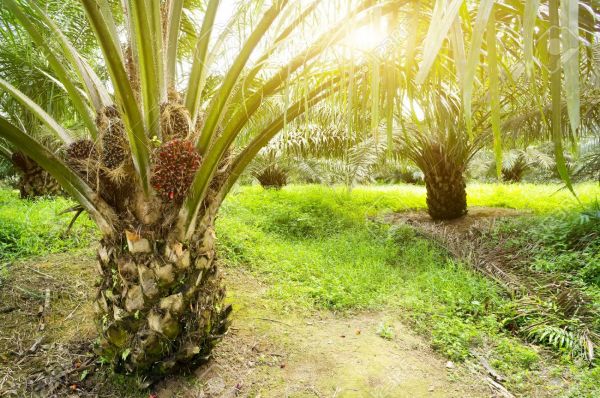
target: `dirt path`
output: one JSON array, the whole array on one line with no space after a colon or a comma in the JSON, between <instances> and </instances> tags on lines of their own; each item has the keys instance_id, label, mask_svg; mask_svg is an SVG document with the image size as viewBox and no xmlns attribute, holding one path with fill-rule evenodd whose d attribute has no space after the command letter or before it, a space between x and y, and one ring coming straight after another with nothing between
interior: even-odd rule
<instances>
[{"instance_id":1,"label":"dirt path","mask_svg":"<svg viewBox=\"0 0 600 398\"><path fill-rule=\"evenodd\" d=\"M235 304L234 320L229 334L216 350L215 359L212 363L197 370L191 381L172 380L158 388L158 397L171 396L176 391L183 397L196 397L200 390L207 397L480 397L490 396L490 390L464 369L457 367L447 368L447 362L433 352L424 341L399 322L390 322L385 313L366 313L341 317L328 312L304 316L294 313L273 311L266 296L268 289L240 270L229 270L227 277L230 300ZM384 320L394 336L389 340L378 335L378 328Z\"/></svg>"},{"instance_id":2,"label":"dirt path","mask_svg":"<svg viewBox=\"0 0 600 398\"><path fill-rule=\"evenodd\" d=\"M268 288L240 269L227 269L226 276L230 301L234 303L233 323L229 333L215 351L214 359L191 375L172 378L155 387L158 398L185 397L486 397L492 394L478 377L460 366L448 368L446 361L432 351L423 340L386 313L364 313L341 317L329 312L317 313L281 308L268 297ZM0 396L32 396L46 396L49 388L60 396L85 397L148 397L148 393L134 393L99 370L80 383L80 375L72 369L87 360L86 351L95 334L90 301L94 294L94 260L90 253L56 255L13 265L0 285L0 300L15 309L0 316ZM51 302L42 322L37 311L41 294L46 290L51 291ZM381 338L377 329L384 320L394 335L391 339ZM56 378L67 373L70 377Z\"/></svg>"}]
</instances>

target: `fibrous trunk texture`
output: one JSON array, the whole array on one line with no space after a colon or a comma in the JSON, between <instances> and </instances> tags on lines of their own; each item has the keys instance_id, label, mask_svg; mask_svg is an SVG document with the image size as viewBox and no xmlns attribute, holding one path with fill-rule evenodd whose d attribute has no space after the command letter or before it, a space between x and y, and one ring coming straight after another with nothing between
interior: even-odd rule
<instances>
[{"instance_id":1,"label":"fibrous trunk texture","mask_svg":"<svg viewBox=\"0 0 600 398\"><path fill-rule=\"evenodd\" d=\"M40 167L34 160L19 152L15 152L12 157L13 163L19 171L20 177L18 183L21 199L28 199L43 196L55 196L61 194L61 188L57 181L47 172Z\"/></svg>"},{"instance_id":2,"label":"fibrous trunk texture","mask_svg":"<svg viewBox=\"0 0 600 398\"><path fill-rule=\"evenodd\" d=\"M193 238L186 245L179 242L141 236L132 231L125 231L126 239L119 243L103 241L98 252L99 268L102 278L96 301L97 320L100 336L97 350L102 357L112 363L116 371L143 375L150 381L170 373L183 371L194 367L208 359L212 348L226 331L231 307L223 304L225 292L220 272L215 259L215 236L213 226L202 227L203 232Z\"/></svg>"},{"instance_id":3,"label":"fibrous trunk texture","mask_svg":"<svg viewBox=\"0 0 600 398\"><path fill-rule=\"evenodd\" d=\"M428 213L435 220L450 220L464 216L467 212L466 186L463 174L462 168L455 165L450 161L446 160L438 163L424 172L426 185Z\"/></svg>"}]
</instances>

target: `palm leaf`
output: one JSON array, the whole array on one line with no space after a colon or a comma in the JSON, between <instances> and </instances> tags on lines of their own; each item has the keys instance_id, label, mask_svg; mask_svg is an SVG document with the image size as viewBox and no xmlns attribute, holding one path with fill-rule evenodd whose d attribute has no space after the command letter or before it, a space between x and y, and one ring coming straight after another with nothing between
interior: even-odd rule
<instances>
[{"instance_id":1,"label":"palm leaf","mask_svg":"<svg viewBox=\"0 0 600 398\"><path fill-rule=\"evenodd\" d=\"M166 82L169 87L174 87L176 78L177 52L179 37L181 20L184 4L184 0L171 0L169 3L169 7L167 19L168 24L165 59L166 69Z\"/></svg>"},{"instance_id":2,"label":"palm leaf","mask_svg":"<svg viewBox=\"0 0 600 398\"><path fill-rule=\"evenodd\" d=\"M571 127L574 137L580 124L580 93L579 70L580 65L579 48L579 6L578 1L561 1L560 5L562 50L562 63L564 72L565 90L568 113L571 124Z\"/></svg>"},{"instance_id":3,"label":"palm leaf","mask_svg":"<svg viewBox=\"0 0 600 398\"><path fill-rule=\"evenodd\" d=\"M501 127L500 113L501 113L499 80L498 73L496 42L495 18L492 11L488 24L487 33L488 67L489 71L490 100L491 112L491 119L494 141L494 151L496 163L497 176L500 180L502 172L502 150Z\"/></svg>"},{"instance_id":4,"label":"palm leaf","mask_svg":"<svg viewBox=\"0 0 600 398\"><path fill-rule=\"evenodd\" d=\"M422 84L427 77L439 53L440 48L457 16L461 6L464 0L452 0L449 5L443 6L444 0L437 0L433 15L425 41L423 59L420 65L419 70L415 79L418 85Z\"/></svg>"},{"instance_id":5,"label":"palm leaf","mask_svg":"<svg viewBox=\"0 0 600 398\"><path fill-rule=\"evenodd\" d=\"M528 74L532 77L534 58L534 41L533 37L536 25L535 24L540 3L540 0L527 0L525 10L523 25L524 53L525 62Z\"/></svg>"},{"instance_id":6,"label":"palm leaf","mask_svg":"<svg viewBox=\"0 0 600 398\"><path fill-rule=\"evenodd\" d=\"M207 68L207 58L208 48L219 3L220 0L211 0L208 5L204 18L202 26L194 54L194 58L191 71L185 100L185 104L190 114L193 123L196 120L200 103L200 99L206 78Z\"/></svg>"},{"instance_id":7,"label":"palm leaf","mask_svg":"<svg viewBox=\"0 0 600 398\"><path fill-rule=\"evenodd\" d=\"M111 103L110 96L103 85L100 79L87 62L77 51L63 32L49 16L34 2L30 4L36 11L39 18L48 26L59 42L62 48L64 55L72 67L77 73L87 92L96 112ZM91 132L94 138L97 132L94 124L94 128Z\"/></svg>"},{"instance_id":8,"label":"palm leaf","mask_svg":"<svg viewBox=\"0 0 600 398\"><path fill-rule=\"evenodd\" d=\"M69 72L60 59L56 55L54 50L44 38L45 35L39 24L36 24L32 18L25 14L14 0L5 0L5 5L18 19L36 45L43 50L50 65L56 74L58 79L62 82L73 104L84 121L86 126L91 133L95 135L96 129L94 119L87 104L87 100L84 95L80 92L71 78Z\"/></svg>"},{"instance_id":9,"label":"palm leaf","mask_svg":"<svg viewBox=\"0 0 600 398\"><path fill-rule=\"evenodd\" d=\"M118 104L122 107L123 118L129 140L134 165L140 177L143 189L147 194L150 190L149 181L150 164L148 145L148 140L145 134L144 123L140 110L138 106L123 63L117 37L112 36L104 16L94 0L82 0L90 22L95 31L110 73Z\"/></svg>"},{"instance_id":10,"label":"palm leaf","mask_svg":"<svg viewBox=\"0 0 600 398\"><path fill-rule=\"evenodd\" d=\"M485 36L485 32L488 22L495 0L482 0L479 7L473 31L472 42L467 62L463 86L463 102L465 118L469 135L472 136L472 108L473 86L476 70L479 63L479 57L483 40Z\"/></svg>"},{"instance_id":11,"label":"palm leaf","mask_svg":"<svg viewBox=\"0 0 600 398\"><path fill-rule=\"evenodd\" d=\"M549 66L551 83L552 115L552 136L554 141L556 162L558 172L568 188L574 195L576 195L572 186L569 174L567 169L562 142L562 75L560 55L560 51L556 48L549 48ZM550 0L550 19L549 42L551 46L556 46L560 39L559 10L559 0Z\"/></svg>"},{"instance_id":12,"label":"palm leaf","mask_svg":"<svg viewBox=\"0 0 600 398\"><path fill-rule=\"evenodd\" d=\"M213 102L209 108L205 122L198 141L197 146L201 154L206 153L226 103L229 98L233 88L237 81L251 54L274 21L286 5L288 0L277 0L266 12L246 41L232 65L229 69L219 90Z\"/></svg>"},{"instance_id":13,"label":"palm leaf","mask_svg":"<svg viewBox=\"0 0 600 398\"><path fill-rule=\"evenodd\" d=\"M97 223L100 229L105 235L110 236L114 231L112 225L114 214L108 206L82 179L51 152L41 144L0 116L0 136L4 138L16 146L28 156L33 159L43 168L50 173L69 194L88 211Z\"/></svg>"},{"instance_id":14,"label":"palm leaf","mask_svg":"<svg viewBox=\"0 0 600 398\"><path fill-rule=\"evenodd\" d=\"M7 82L4 79L0 78L0 87L8 92L38 119L52 132L65 143L69 145L73 140L69 132L66 130L53 118L38 105L27 96Z\"/></svg>"},{"instance_id":15,"label":"palm leaf","mask_svg":"<svg viewBox=\"0 0 600 398\"><path fill-rule=\"evenodd\" d=\"M142 98L144 125L151 136L160 137L160 104L161 96L159 80L159 67L158 60L161 58L158 53L158 44L155 40L162 30L160 30L155 34L155 26L153 26L153 15L156 11L155 8L159 7L159 2L150 2L151 7L147 7L148 3L146 0L128 0L130 13L130 17L134 32L134 37L138 54L140 73L140 83Z\"/></svg>"}]
</instances>

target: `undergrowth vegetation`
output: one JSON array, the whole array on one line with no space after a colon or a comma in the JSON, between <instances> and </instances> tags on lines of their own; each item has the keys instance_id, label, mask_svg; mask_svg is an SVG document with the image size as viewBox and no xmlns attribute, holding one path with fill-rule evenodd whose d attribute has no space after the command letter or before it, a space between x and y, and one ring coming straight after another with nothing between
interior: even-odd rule
<instances>
[{"instance_id":1,"label":"undergrowth vegetation","mask_svg":"<svg viewBox=\"0 0 600 398\"><path fill-rule=\"evenodd\" d=\"M231 266L244 266L269 282L273 305L284 310L317 308L338 311L385 309L396 313L421 333L429 337L434 348L453 361L464 361L482 351L492 358L494 367L506 375L510 389L528 395L539 381L537 375L553 372L562 379L581 379L570 396L592 396L599 391L584 386L596 373L586 370L587 364L563 346L551 353L542 346L529 345L507 329L505 321L512 316L516 300L506 296L496 284L472 271L464 264L449 258L442 250L423 238L416 236L412 228L376 223L370 217L383 212L424 207L424 190L417 186L356 188L352 191L311 186L305 187L291 186L278 191L266 191L256 187L246 187L229 197L221 211L217 224L221 254ZM541 229L547 228L542 221L555 216L548 213L561 209L565 218L558 218L556 224L564 226L566 220L576 219L582 205L557 185L495 185L475 184L468 187L469 203L478 206L500 206L528 210L538 215L518 219L523 229L514 235L527 239L522 232L536 226ZM589 205L595 201L598 190L594 183L576 186L581 201ZM566 247L563 256L580 255ZM560 371L564 365L570 366L572 373Z\"/></svg>"},{"instance_id":2,"label":"undergrowth vegetation","mask_svg":"<svg viewBox=\"0 0 600 398\"><path fill-rule=\"evenodd\" d=\"M90 245L96 234L94 225L86 214L82 214L75 223L70 232L66 234L67 227L75 213L71 212L61 215L60 213L74 206L73 202L64 198L43 198L32 200L21 200L17 191L0 187L0 263L29 256L61 252Z\"/></svg>"},{"instance_id":3,"label":"undergrowth vegetation","mask_svg":"<svg viewBox=\"0 0 600 398\"><path fill-rule=\"evenodd\" d=\"M554 291L543 299L539 297L524 297L514 305L512 322L529 339L552 347L557 350L597 361L600 338L600 207L597 201L583 205L579 210L556 212L550 215L541 215L501 221L491 236L493 245L502 245L506 250L510 251L518 266L528 273L536 272L554 282L549 288L547 282L543 289ZM596 352L590 351L592 346L596 346Z\"/></svg>"},{"instance_id":4,"label":"undergrowth vegetation","mask_svg":"<svg viewBox=\"0 0 600 398\"><path fill-rule=\"evenodd\" d=\"M220 256L231 267L243 267L268 283L270 303L276 311L307 312L323 310L347 313L363 310L382 310L407 322L415 330L428 338L435 349L451 361L459 362L485 356L494 368L507 378L506 386L513 392L534 397L537 389L564 394L564 381L572 387L564 396L577 397L598 396L600 372L563 345L549 350L549 342L510 329L507 322L522 303L506 295L498 285L473 271L466 265L449 257L443 249L418 235L411 227L380 222L376 216L386 212L425 207L424 188L407 186L358 187L349 192L345 189L316 186L289 186L279 190L265 190L256 186L239 188L225 201L217 222ZM598 306L599 279L600 216L596 202L599 191L596 184L581 184L576 187L581 204L557 185L498 185L474 184L467 187L471 206L500 206L528 210L534 214L499 222L492 238L506 243L525 258L532 270L559 274L580 286ZM80 217L67 238L64 233L73 213L58 215L73 204L65 198L22 201L14 190L0 189L0 263L23 257L64 251L89 245L96 233L87 216ZM394 340L394 332L383 323L375 333L385 339ZM557 380L557 386L543 385L548 376Z\"/></svg>"},{"instance_id":5,"label":"undergrowth vegetation","mask_svg":"<svg viewBox=\"0 0 600 398\"><path fill-rule=\"evenodd\" d=\"M600 202L595 202L583 207L580 211L562 212L556 212L549 216L522 218L502 222L496 232L496 239L505 235L511 235L507 246L516 250L524 257L534 259L529 263L532 270L553 273L560 273L572 280L579 283L591 293L600 298ZM516 234L515 231L528 231L528 235Z\"/></svg>"}]
</instances>

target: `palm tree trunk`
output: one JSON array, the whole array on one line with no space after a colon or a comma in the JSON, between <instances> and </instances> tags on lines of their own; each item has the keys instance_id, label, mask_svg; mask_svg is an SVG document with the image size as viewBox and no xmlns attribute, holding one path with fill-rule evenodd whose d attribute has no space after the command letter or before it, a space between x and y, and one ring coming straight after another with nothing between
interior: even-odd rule
<instances>
[{"instance_id":1,"label":"palm tree trunk","mask_svg":"<svg viewBox=\"0 0 600 398\"><path fill-rule=\"evenodd\" d=\"M102 279L96 300L97 324L100 336L97 352L105 359L111 362L117 372L143 374L151 381L174 371L180 371L192 368L207 360L213 347L226 331L231 307L223 305L225 290L222 283L222 277L215 258L215 237L213 223L214 217L205 217L201 228L189 242L183 243L169 240L164 233L165 238L139 235L131 231L125 231L126 238L119 242L103 240L98 251L99 269Z\"/></svg>"},{"instance_id":2,"label":"palm tree trunk","mask_svg":"<svg viewBox=\"0 0 600 398\"><path fill-rule=\"evenodd\" d=\"M43 169L34 161L20 152L15 152L12 157L12 161L19 172L20 176L18 184L21 199L29 199L41 196L55 196L61 194L61 188L57 181L47 172Z\"/></svg>"},{"instance_id":3,"label":"palm tree trunk","mask_svg":"<svg viewBox=\"0 0 600 398\"><path fill-rule=\"evenodd\" d=\"M450 161L445 160L424 171L427 195L427 200L428 212L434 220L450 220L464 216L467 212L466 186L462 168L455 165Z\"/></svg>"}]
</instances>

